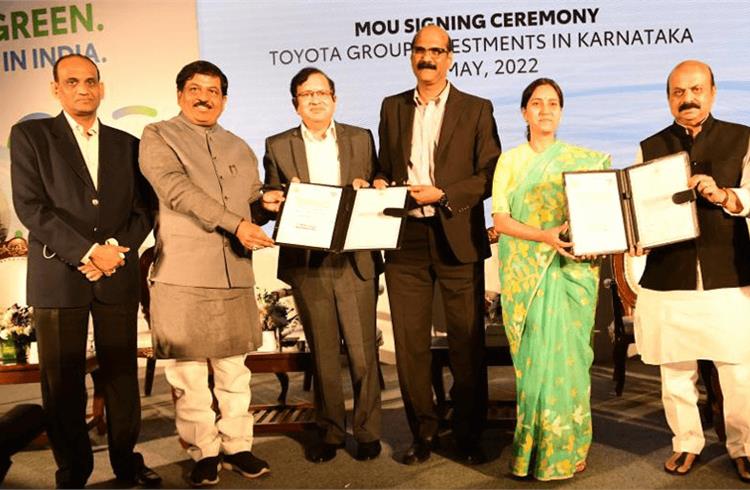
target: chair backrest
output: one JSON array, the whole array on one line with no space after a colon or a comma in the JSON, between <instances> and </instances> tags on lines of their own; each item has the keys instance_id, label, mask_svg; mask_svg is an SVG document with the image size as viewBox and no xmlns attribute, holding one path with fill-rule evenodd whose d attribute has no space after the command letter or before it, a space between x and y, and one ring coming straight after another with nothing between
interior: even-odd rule
<instances>
[{"instance_id":1,"label":"chair backrest","mask_svg":"<svg viewBox=\"0 0 750 490\"><path fill-rule=\"evenodd\" d=\"M25 239L19 237L0 243L0 311L3 311L14 304L18 304L22 306L26 306L26 285L28 245Z\"/></svg>"},{"instance_id":2,"label":"chair backrest","mask_svg":"<svg viewBox=\"0 0 750 490\"><path fill-rule=\"evenodd\" d=\"M154 259L154 246L152 246L144 250L139 259L140 277L140 301L142 310L144 317L150 328L150 295L148 285L148 278L151 266Z\"/></svg>"},{"instance_id":3,"label":"chair backrest","mask_svg":"<svg viewBox=\"0 0 750 490\"><path fill-rule=\"evenodd\" d=\"M625 314L630 315L636 304L637 297L640 290L639 281L645 269L646 261L646 256L632 256L622 253L613 255L612 260L613 274L619 296L623 304Z\"/></svg>"},{"instance_id":4,"label":"chair backrest","mask_svg":"<svg viewBox=\"0 0 750 490\"><path fill-rule=\"evenodd\" d=\"M27 263L27 257L9 257L0 260L0 312L15 304L26 306L26 285Z\"/></svg>"}]
</instances>

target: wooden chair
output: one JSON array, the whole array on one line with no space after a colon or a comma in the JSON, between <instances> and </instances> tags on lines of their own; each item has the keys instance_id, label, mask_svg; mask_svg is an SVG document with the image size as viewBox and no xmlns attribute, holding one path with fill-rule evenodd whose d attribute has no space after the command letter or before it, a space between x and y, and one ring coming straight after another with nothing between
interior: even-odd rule
<instances>
[{"instance_id":1,"label":"wooden chair","mask_svg":"<svg viewBox=\"0 0 750 490\"><path fill-rule=\"evenodd\" d=\"M141 255L139 259L140 275L140 301L142 312L150 331L150 295L148 285L148 276L150 268L154 258L154 247L152 246L145 250ZM144 379L144 396L150 396L152 392L154 376L155 376L156 358L154 357L153 346L149 344L137 347L137 357L146 359L146 371Z\"/></svg>"},{"instance_id":2,"label":"wooden chair","mask_svg":"<svg viewBox=\"0 0 750 490\"><path fill-rule=\"evenodd\" d=\"M17 237L0 244L0 308L3 311L14 304L22 305L26 305L26 280L28 245L25 239Z\"/></svg>"},{"instance_id":3,"label":"wooden chair","mask_svg":"<svg viewBox=\"0 0 750 490\"><path fill-rule=\"evenodd\" d=\"M608 283L612 296L614 324L613 361L614 365L613 380L615 384L615 392L617 396L621 396L623 391L626 371L626 364L629 348L635 341L633 329L633 312L640 287L638 283L645 267L645 256L635 257L620 253L612 255L612 275L614 279L614 285Z\"/></svg>"}]
</instances>

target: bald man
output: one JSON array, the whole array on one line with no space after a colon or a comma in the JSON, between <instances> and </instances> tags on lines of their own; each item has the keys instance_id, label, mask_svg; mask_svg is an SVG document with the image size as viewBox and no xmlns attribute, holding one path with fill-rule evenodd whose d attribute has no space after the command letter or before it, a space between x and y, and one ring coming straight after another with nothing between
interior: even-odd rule
<instances>
[{"instance_id":1,"label":"bald man","mask_svg":"<svg viewBox=\"0 0 750 490\"><path fill-rule=\"evenodd\" d=\"M727 438L726 446L741 481L750 482L750 331L746 324L750 314L750 243L746 217L750 212L750 127L714 119L711 112L717 91L710 66L690 59L679 64L670 73L667 83L668 102L674 119L673 124L641 142L638 160L645 161L681 151L689 152L692 170L689 185L698 191L697 213L701 233L697 239L656 248L648 254L635 316L636 341L644 363L660 365L662 384L662 397L667 421L673 433L673 455L665 462L664 469L670 474L683 475L691 470L705 443L698 408L697 359L712 360L717 367L724 398L724 412Z\"/></svg>"},{"instance_id":2,"label":"bald man","mask_svg":"<svg viewBox=\"0 0 750 490\"><path fill-rule=\"evenodd\" d=\"M434 289L440 288L445 312L450 361L454 380L450 395L454 405L452 428L461 455L470 464L484 461L479 442L486 416L487 400L486 368L484 358L484 259L491 255L485 228L483 201L490 194L493 169L501 150L491 102L462 92L446 79L453 60L452 42L446 31L431 24L420 30L412 41L411 67L416 79L416 87L385 99L381 108L379 168L373 185L380 188L393 183L410 185L410 208L401 249L385 253L385 270L394 334L399 380L407 417L415 441L401 460L407 465L426 461L436 441L438 419L432 397L430 336Z\"/></svg>"}]
</instances>

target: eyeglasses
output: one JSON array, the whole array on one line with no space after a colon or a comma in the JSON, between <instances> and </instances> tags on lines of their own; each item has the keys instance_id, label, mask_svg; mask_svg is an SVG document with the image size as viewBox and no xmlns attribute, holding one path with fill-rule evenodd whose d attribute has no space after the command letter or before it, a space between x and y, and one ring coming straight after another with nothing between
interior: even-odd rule
<instances>
[{"instance_id":1,"label":"eyeglasses","mask_svg":"<svg viewBox=\"0 0 750 490\"><path fill-rule=\"evenodd\" d=\"M296 97L299 99L311 99L314 97L321 98L325 98L333 96L333 92L329 90L317 90L315 91L305 91L298 93Z\"/></svg>"},{"instance_id":2,"label":"eyeglasses","mask_svg":"<svg viewBox=\"0 0 750 490\"><path fill-rule=\"evenodd\" d=\"M428 52L434 57L438 57L444 54L449 52L446 48L433 47L427 48L420 46L415 46L412 50L415 55L420 56L424 56Z\"/></svg>"}]
</instances>

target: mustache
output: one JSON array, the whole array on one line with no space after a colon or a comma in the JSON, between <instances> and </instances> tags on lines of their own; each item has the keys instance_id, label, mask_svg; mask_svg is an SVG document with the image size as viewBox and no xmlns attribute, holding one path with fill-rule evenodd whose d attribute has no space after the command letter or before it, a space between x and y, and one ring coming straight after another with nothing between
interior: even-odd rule
<instances>
[{"instance_id":1,"label":"mustache","mask_svg":"<svg viewBox=\"0 0 750 490\"><path fill-rule=\"evenodd\" d=\"M198 101L196 101L193 105L193 107L197 107L202 106L208 109L210 109L213 107L212 106L209 102L200 100Z\"/></svg>"},{"instance_id":2,"label":"mustache","mask_svg":"<svg viewBox=\"0 0 750 490\"><path fill-rule=\"evenodd\" d=\"M421 70L424 69L429 69L436 70L437 68L435 64L425 61L419 61L417 65L417 69Z\"/></svg>"},{"instance_id":3,"label":"mustache","mask_svg":"<svg viewBox=\"0 0 750 490\"><path fill-rule=\"evenodd\" d=\"M682 104L678 107L678 111L681 112L690 109L699 109L701 108L699 104L695 102L687 102Z\"/></svg>"}]
</instances>

